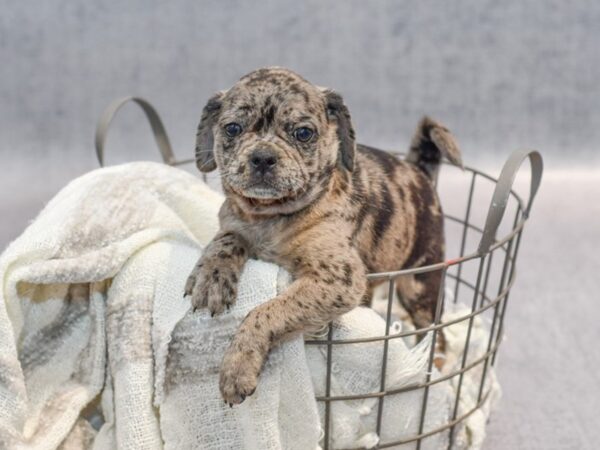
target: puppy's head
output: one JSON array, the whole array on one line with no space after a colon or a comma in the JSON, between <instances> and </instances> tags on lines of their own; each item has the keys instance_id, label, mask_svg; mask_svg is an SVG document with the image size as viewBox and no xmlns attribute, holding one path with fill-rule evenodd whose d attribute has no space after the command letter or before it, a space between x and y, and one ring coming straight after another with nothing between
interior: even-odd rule
<instances>
[{"instance_id":1,"label":"puppy's head","mask_svg":"<svg viewBox=\"0 0 600 450\"><path fill-rule=\"evenodd\" d=\"M263 68L246 75L228 91L219 93L212 97L204 108L197 135L196 150L196 162L199 169L205 172L219 169L224 190L245 212L262 215L289 214L308 205L327 189L334 171L352 171L355 147L354 134L348 110L337 93L313 85L295 73L283 68Z\"/></svg>"}]
</instances>

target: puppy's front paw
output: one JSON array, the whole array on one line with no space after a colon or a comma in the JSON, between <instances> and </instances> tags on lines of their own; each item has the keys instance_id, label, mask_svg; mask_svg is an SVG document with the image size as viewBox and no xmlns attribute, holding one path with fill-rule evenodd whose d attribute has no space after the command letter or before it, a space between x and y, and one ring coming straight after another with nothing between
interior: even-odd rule
<instances>
[{"instance_id":1,"label":"puppy's front paw","mask_svg":"<svg viewBox=\"0 0 600 450\"><path fill-rule=\"evenodd\" d=\"M262 363L262 358L253 350L234 349L230 346L225 355L221 368L219 386L224 401L230 405L242 403L246 397L252 395L256 389L260 370Z\"/></svg>"},{"instance_id":2,"label":"puppy's front paw","mask_svg":"<svg viewBox=\"0 0 600 450\"><path fill-rule=\"evenodd\" d=\"M239 269L237 265L229 264L220 259L212 258L201 258L194 268L186 283L185 290L185 296L191 296L191 302L194 310L199 308L208 307L211 315L218 314L235 303L237 292L237 285L239 274Z\"/></svg>"}]
</instances>

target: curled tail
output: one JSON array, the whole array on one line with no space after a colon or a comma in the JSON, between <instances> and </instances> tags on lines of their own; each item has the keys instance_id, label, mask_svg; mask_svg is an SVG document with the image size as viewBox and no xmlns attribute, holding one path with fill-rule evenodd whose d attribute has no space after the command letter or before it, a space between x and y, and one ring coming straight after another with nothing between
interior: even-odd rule
<instances>
[{"instance_id":1,"label":"curled tail","mask_svg":"<svg viewBox=\"0 0 600 450\"><path fill-rule=\"evenodd\" d=\"M454 137L446 127L426 115L421 120L418 125L409 150L406 160L416 165L420 168L432 179L436 179L442 157L446 158L453 164L463 168L462 159L458 145Z\"/></svg>"}]
</instances>

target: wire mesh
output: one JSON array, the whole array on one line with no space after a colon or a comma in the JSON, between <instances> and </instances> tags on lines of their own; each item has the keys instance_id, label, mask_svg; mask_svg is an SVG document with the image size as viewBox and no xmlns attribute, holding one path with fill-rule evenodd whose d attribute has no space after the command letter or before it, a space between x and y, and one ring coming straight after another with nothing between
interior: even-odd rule
<instances>
[{"instance_id":1,"label":"wire mesh","mask_svg":"<svg viewBox=\"0 0 600 450\"><path fill-rule=\"evenodd\" d=\"M482 239L488 225L480 222L485 216L486 210L475 213L484 198L488 201L499 179L472 168L466 168L465 176L470 178L465 193L466 202L462 216L453 212L444 214L446 226L447 240L454 240L458 247L458 258L425 267L412 268L393 272L368 274L369 280L387 283L387 292L385 318L385 333L380 336L356 339L332 340L333 332L330 324L326 340L306 338L306 345L320 345L326 347L326 384L325 396L317 396L317 401L324 404L325 413L323 423L324 437L321 445L324 450L332 450L332 405L336 402L377 398L377 411L375 431L379 437L381 431L386 398L418 390L422 392L418 429L414 435L395 440L381 441L374 448L381 449L410 444L418 450L426 438L441 433L446 433L448 440L448 449L452 449L457 426L481 407L488 399L491 390L490 369L496 364L498 349L501 344L509 294L515 280L515 264L523 228L535 190L533 186L528 206L513 189L509 189L507 202L503 205L503 211L514 210L512 225L502 239L493 239L488 248L467 254L468 249ZM434 322L426 328L390 333L391 322L395 288L398 278L439 270L442 276ZM331 367L336 348L341 345L357 345L369 342L381 342L383 346L380 386L378 391L349 395L331 395ZM394 389L387 388L386 372L388 361L388 347L391 340L424 334L431 334L431 342L424 381ZM434 377L436 343L445 329L460 322L467 322L466 338L459 364L449 372ZM449 419L446 423L433 429L427 429L426 420L430 387L456 378L455 395ZM469 354L473 325L476 318L485 318L488 325L487 345L484 354L471 360ZM475 405L465 411L460 408L463 392L463 381L466 374L478 368L482 370ZM442 320L449 292L453 292L452 301L468 304L469 313L450 320ZM448 233L453 226L455 233ZM533 180L532 175L532 185L540 181ZM480 185L484 192L478 192Z\"/></svg>"}]
</instances>

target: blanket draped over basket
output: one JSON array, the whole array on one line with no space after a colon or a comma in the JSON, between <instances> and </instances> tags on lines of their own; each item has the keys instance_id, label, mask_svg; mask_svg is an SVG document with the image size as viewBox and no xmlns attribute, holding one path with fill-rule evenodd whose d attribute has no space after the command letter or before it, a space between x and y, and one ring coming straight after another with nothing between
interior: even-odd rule
<instances>
[{"instance_id":1,"label":"blanket draped over basket","mask_svg":"<svg viewBox=\"0 0 600 450\"><path fill-rule=\"evenodd\" d=\"M191 313L188 300L182 297L184 282L202 249L218 230L217 213L223 198L189 173L157 163L133 163L92 171L67 185L0 257L0 448L47 449L291 449L318 449L321 419L315 396L323 393L325 365L322 348L315 346L305 348L301 335L280 344L271 353L261 375L257 392L238 407L230 408L219 398L218 371L222 355L239 323L251 308L277 295L289 282L289 274L271 263L250 260L246 265L240 281L237 305L222 316L211 318L206 311ZM337 356L332 391L339 395L376 391L380 373L381 350L374 345L354 351L346 345ZM376 398L335 404L332 416L333 441L338 449L375 445L379 438L372 430ZM398 338L391 343L388 377L393 388L423 380L429 342L427 338L414 348ZM414 434L422 393L415 391L386 400L382 436L399 438ZM333 337L342 338L381 334L383 319L372 310L360 307L335 321ZM494 381L493 394L484 408L471 415L455 436L458 448L479 448L483 439L487 414L499 390ZM454 395L451 380L432 387L426 430L447 422ZM464 334L459 325L447 337L450 351L460 355ZM442 434L424 440L421 448L438 449L447 445ZM74 286L84 286L85 297L70 295Z\"/></svg>"}]
</instances>

